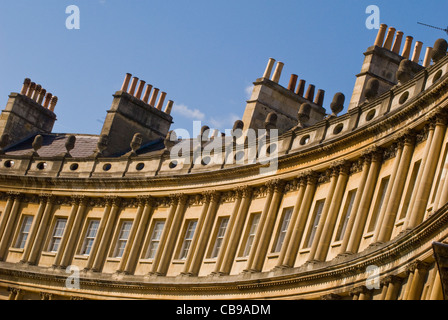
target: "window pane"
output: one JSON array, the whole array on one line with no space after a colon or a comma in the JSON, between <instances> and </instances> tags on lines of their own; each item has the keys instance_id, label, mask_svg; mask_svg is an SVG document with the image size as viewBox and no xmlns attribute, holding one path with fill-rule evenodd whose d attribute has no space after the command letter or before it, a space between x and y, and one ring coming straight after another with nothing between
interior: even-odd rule
<instances>
[{"instance_id":1,"label":"window pane","mask_svg":"<svg viewBox=\"0 0 448 320\"><path fill-rule=\"evenodd\" d=\"M57 219L55 225L52 238L50 242L49 252L57 252L64 232L67 220L68 219Z\"/></svg>"},{"instance_id":2,"label":"window pane","mask_svg":"<svg viewBox=\"0 0 448 320\"><path fill-rule=\"evenodd\" d=\"M260 218L261 214L255 214L252 218L251 226L250 229L248 237L246 243L245 249L243 255L245 257L249 256L256 233L257 228Z\"/></svg>"},{"instance_id":3,"label":"window pane","mask_svg":"<svg viewBox=\"0 0 448 320\"><path fill-rule=\"evenodd\" d=\"M278 236L275 247L274 252L280 252L285 238L290 221L293 210L293 208L290 208L286 209L283 215L279 233Z\"/></svg>"},{"instance_id":4,"label":"window pane","mask_svg":"<svg viewBox=\"0 0 448 320\"><path fill-rule=\"evenodd\" d=\"M186 259L188 255L188 252L190 248L194 233L196 228L197 223L196 219L195 221L190 221L187 228L184 239L180 254L179 259Z\"/></svg>"},{"instance_id":5,"label":"window pane","mask_svg":"<svg viewBox=\"0 0 448 320\"><path fill-rule=\"evenodd\" d=\"M23 249L25 246L29 233L32 224L33 218L32 216L25 216L22 222L22 223L18 239L16 245L17 248Z\"/></svg>"},{"instance_id":6,"label":"window pane","mask_svg":"<svg viewBox=\"0 0 448 320\"><path fill-rule=\"evenodd\" d=\"M86 238L85 238L83 247L81 253L83 255L89 255L91 251L98 229L100 222L99 220L91 220L89 224L88 229L86 233Z\"/></svg>"},{"instance_id":7,"label":"window pane","mask_svg":"<svg viewBox=\"0 0 448 320\"><path fill-rule=\"evenodd\" d=\"M165 221L159 221L155 222L154 228L152 233L150 243L148 248L148 252L146 258L148 259L152 259L154 258L158 248L165 223Z\"/></svg>"},{"instance_id":8,"label":"window pane","mask_svg":"<svg viewBox=\"0 0 448 320\"><path fill-rule=\"evenodd\" d=\"M374 231L377 223L378 218L382 208L385 196L389 183L389 177L383 179L382 180L379 192L379 198L377 198L377 202L369 225L368 232L370 232Z\"/></svg>"},{"instance_id":9,"label":"window pane","mask_svg":"<svg viewBox=\"0 0 448 320\"><path fill-rule=\"evenodd\" d=\"M340 226L337 233L336 240L337 241L339 241L343 239L351 214L352 209L357 191L357 189L349 192L347 200L348 204L349 205L346 204L341 221Z\"/></svg>"},{"instance_id":10,"label":"window pane","mask_svg":"<svg viewBox=\"0 0 448 320\"><path fill-rule=\"evenodd\" d=\"M119 237L117 241L114 257L118 258L122 257L129 237L131 226L132 228L132 222L128 221L126 221L122 223L120 230Z\"/></svg>"},{"instance_id":11,"label":"window pane","mask_svg":"<svg viewBox=\"0 0 448 320\"><path fill-rule=\"evenodd\" d=\"M225 233L228 225L229 219L230 218L222 218L220 223L217 235L212 253L211 258L217 258L224 239Z\"/></svg>"},{"instance_id":12,"label":"window pane","mask_svg":"<svg viewBox=\"0 0 448 320\"><path fill-rule=\"evenodd\" d=\"M314 215L314 220L308 238L307 244L307 248L310 248L314 239L317 229L320 219L322 211L324 206L325 200L321 200L316 203Z\"/></svg>"}]
</instances>

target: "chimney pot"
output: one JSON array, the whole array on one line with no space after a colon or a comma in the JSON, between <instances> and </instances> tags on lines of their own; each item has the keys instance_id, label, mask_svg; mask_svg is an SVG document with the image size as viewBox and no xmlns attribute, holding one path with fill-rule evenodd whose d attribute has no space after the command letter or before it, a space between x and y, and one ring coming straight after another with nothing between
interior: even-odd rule
<instances>
[{"instance_id":1,"label":"chimney pot","mask_svg":"<svg viewBox=\"0 0 448 320\"><path fill-rule=\"evenodd\" d=\"M38 97L42 89L42 86L41 85L37 85L32 96L32 100L33 100L37 102Z\"/></svg>"},{"instance_id":2,"label":"chimney pot","mask_svg":"<svg viewBox=\"0 0 448 320\"><path fill-rule=\"evenodd\" d=\"M144 92L143 103L144 101L147 105L148 103L149 97L152 89L153 87L152 85L148 84L146 87L145 94Z\"/></svg>"},{"instance_id":3,"label":"chimney pot","mask_svg":"<svg viewBox=\"0 0 448 320\"><path fill-rule=\"evenodd\" d=\"M390 27L387 34L385 42L383 47L388 50L391 50L392 44L396 30L395 28L391 27Z\"/></svg>"},{"instance_id":4,"label":"chimney pot","mask_svg":"<svg viewBox=\"0 0 448 320\"><path fill-rule=\"evenodd\" d=\"M48 108L51 100L52 99L52 95L51 93L47 93L45 99L44 105L42 105L46 108Z\"/></svg>"},{"instance_id":5,"label":"chimney pot","mask_svg":"<svg viewBox=\"0 0 448 320\"><path fill-rule=\"evenodd\" d=\"M406 59L409 59L410 55L413 38L412 36L407 36L405 42L405 43L402 54L400 55Z\"/></svg>"},{"instance_id":6,"label":"chimney pot","mask_svg":"<svg viewBox=\"0 0 448 320\"><path fill-rule=\"evenodd\" d=\"M305 88L306 82L305 80L300 80L296 91L297 92L295 93L301 97L303 97L304 92Z\"/></svg>"},{"instance_id":7,"label":"chimney pot","mask_svg":"<svg viewBox=\"0 0 448 320\"><path fill-rule=\"evenodd\" d=\"M31 83L31 80L28 78L26 78L23 83L23 86L21 92L22 95L26 95L28 89Z\"/></svg>"},{"instance_id":8,"label":"chimney pot","mask_svg":"<svg viewBox=\"0 0 448 320\"><path fill-rule=\"evenodd\" d=\"M386 30L388 26L385 24L381 24L378 32L377 37L374 44L375 46L382 47L386 31Z\"/></svg>"},{"instance_id":9,"label":"chimney pot","mask_svg":"<svg viewBox=\"0 0 448 320\"><path fill-rule=\"evenodd\" d=\"M392 50L394 53L399 54L399 53L401 46L404 33L401 31L397 31L395 41Z\"/></svg>"},{"instance_id":10,"label":"chimney pot","mask_svg":"<svg viewBox=\"0 0 448 320\"><path fill-rule=\"evenodd\" d=\"M309 101L313 101L315 90L315 86L311 84L308 87L307 92L304 98Z\"/></svg>"},{"instance_id":11,"label":"chimney pot","mask_svg":"<svg viewBox=\"0 0 448 320\"><path fill-rule=\"evenodd\" d=\"M31 98L33 94L36 87L36 83L32 82L31 83L28 90L27 95L28 98Z\"/></svg>"},{"instance_id":12,"label":"chimney pot","mask_svg":"<svg viewBox=\"0 0 448 320\"><path fill-rule=\"evenodd\" d=\"M139 78L135 77L134 77L132 81L131 86L129 92L130 95L134 95L137 84L139 80Z\"/></svg>"},{"instance_id":13,"label":"chimney pot","mask_svg":"<svg viewBox=\"0 0 448 320\"><path fill-rule=\"evenodd\" d=\"M274 72L274 74L271 80L276 83L278 83L280 79L281 75L284 65L284 63L282 62L278 62L276 68Z\"/></svg>"},{"instance_id":14,"label":"chimney pot","mask_svg":"<svg viewBox=\"0 0 448 320\"><path fill-rule=\"evenodd\" d=\"M40 92L37 102L38 104L42 105L42 103L44 99L46 94L46 90L44 89L43 88Z\"/></svg>"},{"instance_id":15,"label":"chimney pot","mask_svg":"<svg viewBox=\"0 0 448 320\"><path fill-rule=\"evenodd\" d=\"M153 93L151 97L151 101L150 99L149 106L150 104L153 108L155 105L155 104L158 94L160 90L161 89L155 88L154 87Z\"/></svg>"},{"instance_id":16,"label":"chimney pot","mask_svg":"<svg viewBox=\"0 0 448 320\"><path fill-rule=\"evenodd\" d=\"M319 89L316 96L314 103L319 106L322 107L323 105L325 95L325 91L320 89Z\"/></svg>"},{"instance_id":17,"label":"chimney pot","mask_svg":"<svg viewBox=\"0 0 448 320\"><path fill-rule=\"evenodd\" d=\"M146 82L142 80L142 82L141 80L137 91L137 92L135 96L138 99L140 99L145 85L146 83Z\"/></svg>"},{"instance_id":18,"label":"chimney pot","mask_svg":"<svg viewBox=\"0 0 448 320\"><path fill-rule=\"evenodd\" d=\"M53 112L54 112L55 108L56 105L58 101L58 97L54 96L53 96L51 100L49 110Z\"/></svg>"},{"instance_id":19,"label":"chimney pot","mask_svg":"<svg viewBox=\"0 0 448 320\"><path fill-rule=\"evenodd\" d=\"M273 67L275 63L275 59L271 58L270 58L267 65L265 72L263 76L263 78L269 79L271 75Z\"/></svg>"},{"instance_id":20,"label":"chimney pot","mask_svg":"<svg viewBox=\"0 0 448 320\"><path fill-rule=\"evenodd\" d=\"M160 97L156 108L159 110L163 110L162 109L164 102L165 99L167 94L166 92L162 92Z\"/></svg>"},{"instance_id":21,"label":"chimney pot","mask_svg":"<svg viewBox=\"0 0 448 320\"><path fill-rule=\"evenodd\" d=\"M170 115L173 107L174 101L170 100L169 100L166 107L164 112L169 115Z\"/></svg>"},{"instance_id":22,"label":"chimney pot","mask_svg":"<svg viewBox=\"0 0 448 320\"><path fill-rule=\"evenodd\" d=\"M424 60L423 65L425 68L430 66L431 62L431 56L433 48L431 47L427 47Z\"/></svg>"},{"instance_id":23,"label":"chimney pot","mask_svg":"<svg viewBox=\"0 0 448 320\"><path fill-rule=\"evenodd\" d=\"M290 80L288 87L288 90L295 92L294 91L297 83L298 77L296 74L292 74Z\"/></svg>"},{"instance_id":24,"label":"chimney pot","mask_svg":"<svg viewBox=\"0 0 448 320\"><path fill-rule=\"evenodd\" d=\"M132 74L128 73L127 73L124 80L121 90L121 91L126 92L127 92L128 87L132 76Z\"/></svg>"}]
</instances>

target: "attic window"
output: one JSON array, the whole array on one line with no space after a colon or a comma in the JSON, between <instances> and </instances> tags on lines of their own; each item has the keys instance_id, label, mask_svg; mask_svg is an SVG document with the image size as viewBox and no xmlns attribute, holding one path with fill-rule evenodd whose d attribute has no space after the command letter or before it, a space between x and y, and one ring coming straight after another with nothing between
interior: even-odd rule
<instances>
[{"instance_id":1,"label":"attic window","mask_svg":"<svg viewBox=\"0 0 448 320\"><path fill-rule=\"evenodd\" d=\"M41 162L39 163L38 163L36 167L37 167L38 170L43 170L47 167L47 163L45 162Z\"/></svg>"},{"instance_id":2,"label":"attic window","mask_svg":"<svg viewBox=\"0 0 448 320\"><path fill-rule=\"evenodd\" d=\"M109 162L107 165L106 163L103 167L103 171L109 171L112 167L112 166Z\"/></svg>"},{"instance_id":3,"label":"attic window","mask_svg":"<svg viewBox=\"0 0 448 320\"><path fill-rule=\"evenodd\" d=\"M13 160L8 160L4 162L4 167L9 168L13 167L15 163Z\"/></svg>"}]
</instances>

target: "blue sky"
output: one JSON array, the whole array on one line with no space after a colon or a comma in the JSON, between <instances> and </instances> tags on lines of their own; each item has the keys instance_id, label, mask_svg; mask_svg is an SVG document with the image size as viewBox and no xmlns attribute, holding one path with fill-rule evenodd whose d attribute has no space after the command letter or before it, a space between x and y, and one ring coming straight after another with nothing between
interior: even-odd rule
<instances>
[{"instance_id":1,"label":"blue sky","mask_svg":"<svg viewBox=\"0 0 448 320\"><path fill-rule=\"evenodd\" d=\"M0 15L0 97L3 110L10 92L19 92L24 78L29 77L60 98L55 111L57 119L53 132L99 134L107 111L110 107L114 92L120 89L125 73L129 72L168 93L167 98L175 101L174 122L172 129L183 128L191 131L193 119L222 131L232 127L234 120L242 118L251 84L262 75L270 57L285 63L280 84L286 86L292 73L326 91L324 106L328 109L335 92L343 92L346 96L346 108L364 57L363 53L374 41L378 30L366 29L365 22L369 15L365 13L367 5L377 5L380 9L381 22L396 28L424 43L424 47L433 45L436 39L448 36L443 32L419 26L418 21L442 27L448 26L448 2L439 0L417 1L304 0L225 0L160 1L148 0L41 0L2 0ZM69 30L64 26L68 16L65 11L68 5L77 5L80 10L80 30Z\"/></svg>"}]
</instances>

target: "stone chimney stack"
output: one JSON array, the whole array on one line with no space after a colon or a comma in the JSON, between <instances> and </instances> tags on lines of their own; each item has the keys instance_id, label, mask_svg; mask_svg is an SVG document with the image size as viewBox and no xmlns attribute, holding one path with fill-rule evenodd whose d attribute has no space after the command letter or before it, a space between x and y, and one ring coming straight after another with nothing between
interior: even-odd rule
<instances>
[{"instance_id":1,"label":"stone chimney stack","mask_svg":"<svg viewBox=\"0 0 448 320\"><path fill-rule=\"evenodd\" d=\"M56 107L57 98L53 100L51 108L49 108L50 101L46 102L42 104L45 95L53 96L40 86L27 78L24 82L20 93L10 93L6 108L2 112L0 116L0 136L6 134L10 137L9 142L10 146L24 139L36 134L51 133L56 120L56 116L53 109Z\"/></svg>"},{"instance_id":2,"label":"stone chimney stack","mask_svg":"<svg viewBox=\"0 0 448 320\"><path fill-rule=\"evenodd\" d=\"M325 108L323 107L325 90L319 89L315 95L316 86L311 84L304 95L306 81L298 78L298 75L292 74L286 88L279 84L284 66L284 63L278 61L275 66L276 60L270 57L263 76L255 81L251 98L247 103L245 111L242 120L244 124L244 130L251 129L257 130L265 128L265 121L270 113L275 113L278 120L276 123L279 135L297 126L299 109L302 104L307 103L310 105L308 125L312 125L324 119L326 112Z\"/></svg>"},{"instance_id":3,"label":"stone chimney stack","mask_svg":"<svg viewBox=\"0 0 448 320\"><path fill-rule=\"evenodd\" d=\"M173 102L170 100L165 108L165 113L162 109L166 93L162 93L161 98L156 106L155 103L160 89L154 89L152 93L152 97L148 104L149 97L153 86L141 80L138 86L139 79L130 74L126 74L121 90L115 93L111 108L108 112L107 116L102 128L101 135L108 137L108 143L106 148L102 152L102 156L113 156L127 153L130 149L129 145L138 132L141 136L141 146L158 139L164 139L169 131L173 119L170 114ZM143 94L143 90L146 84L146 89ZM142 92L144 97L141 100Z\"/></svg>"},{"instance_id":4,"label":"stone chimney stack","mask_svg":"<svg viewBox=\"0 0 448 320\"><path fill-rule=\"evenodd\" d=\"M414 65L415 71L424 68L418 64L421 50L423 45L420 41L415 44L413 53L412 48L413 37L409 36L405 37L405 43L401 55L399 54L404 34L392 27L388 29L388 25L382 24L379 29L375 44L364 53L365 57L361 72L358 74L354 89L348 109L350 110L356 108L366 101L366 96L367 84L371 78L379 81L378 96L387 91L398 83L396 76L397 71L401 61L405 59L410 59Z\"/></svg>"}]
</instances>

